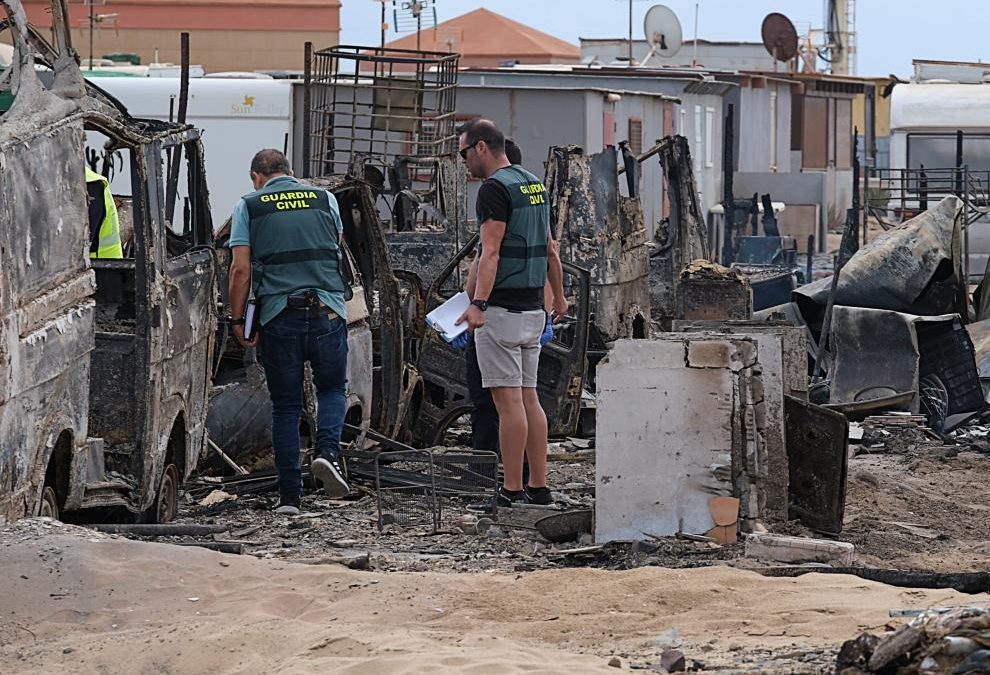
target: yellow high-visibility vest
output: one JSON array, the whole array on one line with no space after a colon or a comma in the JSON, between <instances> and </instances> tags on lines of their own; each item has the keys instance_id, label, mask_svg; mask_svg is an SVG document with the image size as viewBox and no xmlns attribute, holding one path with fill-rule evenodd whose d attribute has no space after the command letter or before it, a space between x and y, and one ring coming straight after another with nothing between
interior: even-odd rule
<instances>
[{"instance_id":1,"label":"yellow high-visibility vest","mask_svg":"<svg viewBox=\"0 0 990 675\"><path fill-rule=\"evenodd\" d=\"M89 254L91 258L123 258L123 255L117 209L109 185L109 181L103 176L86 167L85 171L87 184L93 182L100 182L103 186L103 194L105 209L105 214L100 226L97 252Z\"/></svg>"}]
</instances>

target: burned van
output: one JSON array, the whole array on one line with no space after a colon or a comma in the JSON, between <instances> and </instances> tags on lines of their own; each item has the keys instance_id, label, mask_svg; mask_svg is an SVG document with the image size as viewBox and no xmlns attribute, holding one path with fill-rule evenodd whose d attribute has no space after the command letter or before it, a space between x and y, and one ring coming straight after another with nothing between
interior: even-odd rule
<instances>
[{"instance_id":1,"label":"burned van","mask_svg":"<svg viewBox=\"0 0 990 675\"><path fill-rule=\"evenodd\" d=\"M147 521L165 521L174 517L179 483L193 470L205 443L205 421L218 309L212 227L199 132L188 126L132 118L120 104L83 79L70 43L64 0L52 0L53 38L51 44L27 24L20 0L0 0L15 50L12 66L0 85L14 97L0 123L0 521L33 514L55 516L90 507L120 507ZM86 167L107 177L119 215L123 257L91 260Z\"/></svg>"}]
</instances>

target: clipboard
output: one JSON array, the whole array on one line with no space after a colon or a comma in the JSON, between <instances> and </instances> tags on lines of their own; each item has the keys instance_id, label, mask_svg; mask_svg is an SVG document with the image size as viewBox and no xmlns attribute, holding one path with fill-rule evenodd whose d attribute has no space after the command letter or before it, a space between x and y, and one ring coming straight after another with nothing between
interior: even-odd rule
<instances>
[{"instance_id":1,"label":"clipboard","mask_svg":"<svg viewBox=\"0 0 990 675\"><path fill-rule=\"evenodd\" d=\"M455 323L470 306L470 300L466 292L459 292L425 316L427 325L439 332L442 338L449 343L468 330L468 322L464 321L460 324Z\"/></svg>"}]
</instances>

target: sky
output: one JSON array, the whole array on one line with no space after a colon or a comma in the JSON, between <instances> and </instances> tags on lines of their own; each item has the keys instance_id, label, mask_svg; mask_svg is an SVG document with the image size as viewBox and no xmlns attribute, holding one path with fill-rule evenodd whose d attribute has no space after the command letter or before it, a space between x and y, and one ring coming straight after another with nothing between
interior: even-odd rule
<instances>
[{"instance_id":1,"label":"sky","mask_svg":"<svg viewBox=\"0 0 990 675\"><path fill-rule=\"evenodd\" d=\"M990 60L990 47L986 47L987 5L983 0L854 0L858 48L856 74L882 76L892 73L908 79L912 73L912 58L969 61ZM470 0L435 0L438 23L483 6L493 11L575 44L579 37L616 38L628 36L628 0L489 0L485 2ZM711 40L759 41L762 18L769 12L780 12L788 16L802 34L809 25L820 29L824 22L824 0L699 0L665 0L666 4L679 16L685 39L695 36L695 6L699 7L697 37ZM380 4L375 0L341 0L341 44L376 45L380 42ZM633 0L633 29L635 38L641 38L644 14L654 2L647 0ZM385 40L395 39L398 35L390 31Z\"/></svg>"}]
</instances>

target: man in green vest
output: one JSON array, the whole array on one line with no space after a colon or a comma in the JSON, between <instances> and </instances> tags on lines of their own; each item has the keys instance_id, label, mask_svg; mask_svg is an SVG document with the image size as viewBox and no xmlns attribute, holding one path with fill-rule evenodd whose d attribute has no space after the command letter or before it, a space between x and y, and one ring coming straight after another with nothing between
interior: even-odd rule
<instances>
[{"instance_id":1,"label":"man in green vest","mask_svg":"<svg viewBox=\"0 0 990 675\"><path fill-rule=\"evenodd\" d=\"M312 473L332 498L344 497L349 491L339 459L341 433L346 411L347 328L346 323L346 302L351 296L351 288L342 275L343 259L340 243L343 229L336 198L327 191L304 184L293 177L286 158L279 150L267 149L256 153L249 172L255 191L242 198L233 210L230 245L233 255L229 278L232 330L240 345L250 348L259 342L257 334L246 340L244 332L249 293L253 290L260 327L260 355L272 404L272 437L280 496L275 512L292 515L299 513L302 488L299 425L302 411L305 362L310 363L317 394L316 456L311 465Z\"/></svg>"},{"instance_id":2,"label":"man in green vest","mask_svg":"<svg viewBox=\"0 0 990 675\"><path fill-rule=\"evenodd\" d=\"M90 234L90 258L102 258L119 259L123 257L117 208L109 186L109 181L102 175L86 167L85 176L87 187Z\"/></svg>"},{"instance_id":3,"label":"man in green vest","mask_svg":"<svg viewBox=\"0 0 990 675\"><path fill-rule=\"evenodd\" d=\"M563 289L562 265L550 236L548 195L542 181L521 167L511 164L505 154L505 137L490 120L476 120L465 127L459 137L459 152L473 176L485 179L478 193L476 209L481 243L476 282L468 291L473 301L459 322L466 321L474 336L483 386L491 391L499 417L499 441L502 457L504 478L498 494L498 505L509 506L514 502L552 503L546 479L547 421L536 392L540 340L546 326L544 286L549 277L555 316L565 317L568 306ZM528 459L530 470L526 486L522 477L524 455Z\"/></svg>"}]
</instances>

